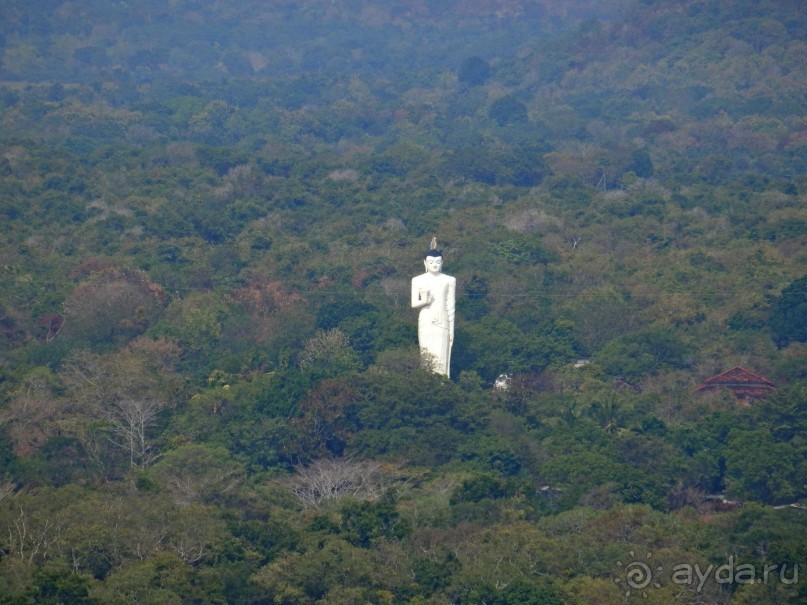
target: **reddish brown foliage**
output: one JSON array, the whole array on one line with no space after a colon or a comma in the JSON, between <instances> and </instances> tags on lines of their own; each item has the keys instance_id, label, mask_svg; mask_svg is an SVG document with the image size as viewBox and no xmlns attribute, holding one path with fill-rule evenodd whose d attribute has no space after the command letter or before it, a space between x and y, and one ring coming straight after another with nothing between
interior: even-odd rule
<instances>
[{"instance_id":1,"label":"reddish brown foliage","mask_svg":"<svg viewBox=\"0 0 807 605\"><path fill-rule=\"evenodd\" d=\"M303 300L299 294L288 291L282 283L277 281L270 281L262 277L254 278L250 284L236 291L233 299L248 307L253 316L264 318L269 316L280 310L291 307Z\"/></svg>"}]
</instances>

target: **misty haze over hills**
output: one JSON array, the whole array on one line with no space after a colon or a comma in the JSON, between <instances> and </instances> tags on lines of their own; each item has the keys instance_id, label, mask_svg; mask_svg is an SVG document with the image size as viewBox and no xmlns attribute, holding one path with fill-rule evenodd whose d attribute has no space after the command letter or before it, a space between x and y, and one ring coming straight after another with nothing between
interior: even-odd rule
<instances>
[{"instance_id":1,"label":"misty haze over hills","mask_svg":"<svg viewBox=\"0 0 807 605\"><path fill-rule=\"evenodd\" d=\"M518 604L717 603L768 605L805 602L807 583L794 581L795 565L806 565L807 299L807 117L807 24L802 3L763 1L278 1L8 1L0 3L0 587L0 605L36 603ZM457 317L449 380L422 370L409 288L432 236L441 244L447 273L457 278ZM671 575L698 566L731 574ZM757 383L716 388L726 376ZM630 571L649 569L643 584Z\"/></svg>"}]
</instances>

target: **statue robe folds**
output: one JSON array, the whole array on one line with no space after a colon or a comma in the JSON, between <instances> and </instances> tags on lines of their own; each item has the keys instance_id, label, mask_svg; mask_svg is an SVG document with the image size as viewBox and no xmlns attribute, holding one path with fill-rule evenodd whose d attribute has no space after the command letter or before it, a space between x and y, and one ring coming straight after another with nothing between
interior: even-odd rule
<instances>
[{"instance_id":1,"label":"statue robe folds","mask_svg":"<svg viewBox=\"0 0 807 605\"><path fill-rule=\"evenodd\" d=\"M454 333L456 278L444 274L427 272L412 279L412 308L420 308L418 323L418 339L422 354L428 354L432 370L436 373L449 377L451 351Z\"/></svg>"}]
</instances>

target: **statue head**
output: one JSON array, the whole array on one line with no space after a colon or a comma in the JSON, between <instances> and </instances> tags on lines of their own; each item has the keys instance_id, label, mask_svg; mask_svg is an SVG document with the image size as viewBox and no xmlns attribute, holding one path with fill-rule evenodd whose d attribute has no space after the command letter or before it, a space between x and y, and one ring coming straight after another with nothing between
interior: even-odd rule
<instances>
[{"instance_id":1,"label":"statue head","mask_svg":"<svg viewBox=\"0 0 807 605\"><path fill-rule=\"evenodd\" d=\"M434 274L438 274L441 272L443 261L442 254L441 256L437 250L438 254L428 254L424 261L424 265L427 272Z\"/></svg>"},{"instance_id":2,"label":"statue head","mask_svg":"<svg viewBox=\"0 0 807 605\"><path fill-rule=\"evenodd\" d=\"M437 249L437 244L436 237L433 237L431 243L430 250L428 251L424 260L424 264L426 271L433 274L437 274L441 272L443 260L441 251Z\"/></svg>"}]
</instances>

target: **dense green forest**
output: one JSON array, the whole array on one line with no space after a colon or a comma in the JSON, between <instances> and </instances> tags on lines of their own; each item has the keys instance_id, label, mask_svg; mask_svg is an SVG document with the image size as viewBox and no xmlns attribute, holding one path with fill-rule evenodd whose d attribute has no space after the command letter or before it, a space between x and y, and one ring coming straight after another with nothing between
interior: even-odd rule
<instances>
[{"instance_id":1,"label":"dense green forest","mask_svg":"<svg viewBox=\"0 0 807 605\"><path fill-rule=\"evenodd\" d=\"M613 604L629 602L775 605L807 602L807 17L797 0L328 0L251 2L187 0L4 0L0 9L0 604ZM450 380L421 369L409 287L433 235L443 248L446 272L457 278L457 322ZM726 391L695 393L704 379L739 365L773 380L776 392L747 404Z\"/></svg>"}]
</instances>

